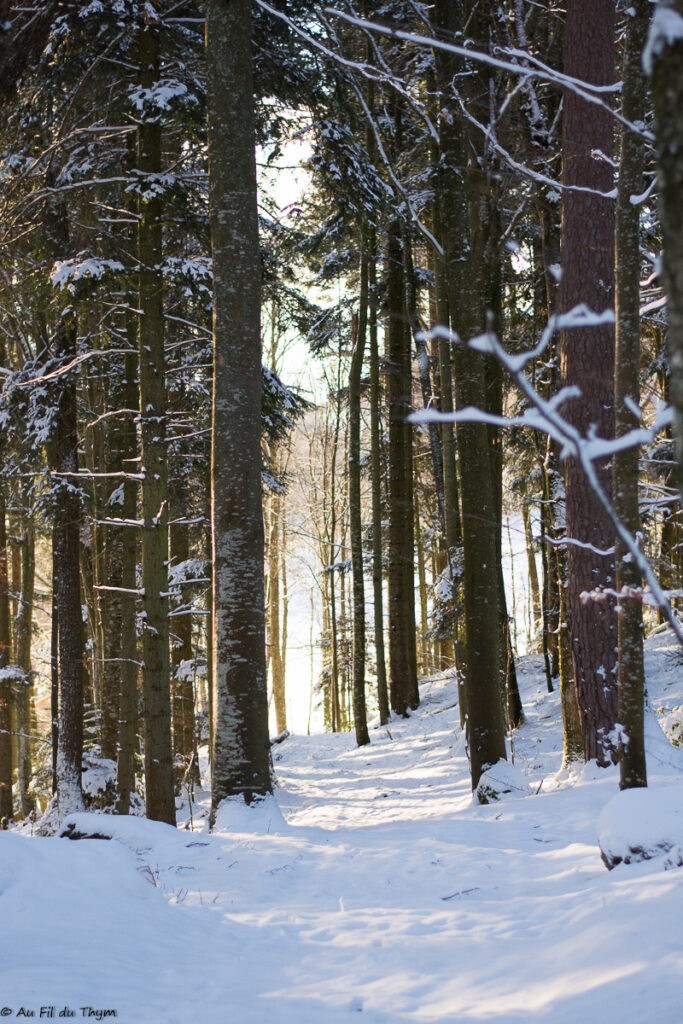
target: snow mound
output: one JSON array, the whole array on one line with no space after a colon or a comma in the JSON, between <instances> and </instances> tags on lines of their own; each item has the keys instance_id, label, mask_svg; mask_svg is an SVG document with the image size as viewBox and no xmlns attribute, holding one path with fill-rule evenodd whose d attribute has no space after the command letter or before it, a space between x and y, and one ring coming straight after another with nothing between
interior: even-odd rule
<instances>
[{"instance_id":1,"label":"snow mound","mask_svg":"<svg viewBox=\"0 0 683 1024\"><path fill-rule=\"evenodd\" d=\"M247 805L242 796L231 797L222 801L217 810L213 832L219 832L263 834L280 834L288 829L279 806L273 795L268 795Z\"/></svg>"},{"instance_id":2,"label":"snow mound","mask_svg":"<svg viewBox=\"0 0 683 1024\"><path fill-rule=\"evenodd\" d=\"M60 838L81 839L95 839L116 840L134 852L138 854L160 844L167 844L177 838L182 843L184 834L179 832L173 827L167 824L135 816L105 814L101 812L85 812L72 814L65 818L59 833Z\"/></svg>"},{"instance_id":3,"label":"snow mound","mask_svg":"<svg viewBox=\"0 0 683 1024\"><path fill-rule=\"evenodd\" d=\"M609 870L622 863L628 864L661 858L664 870L676 867L683 866L683 785L676 784L655 788L643 788L624 790L611 799L604 809L599 819L598 838L602 859Z\"/></svg>"},{"instance_id":4,"label":"snow mound","mask_svg":"<svg viewBox=\"0 0 683 1024\"><path fill-rule=\"evenodd\" d=\"M483 804L499 801L503 795L522 796L528 796L531 791L526 777L510 762L500 759L496 764L482 773L474 794L474 801Z\"/></svg>"}]
</instances>

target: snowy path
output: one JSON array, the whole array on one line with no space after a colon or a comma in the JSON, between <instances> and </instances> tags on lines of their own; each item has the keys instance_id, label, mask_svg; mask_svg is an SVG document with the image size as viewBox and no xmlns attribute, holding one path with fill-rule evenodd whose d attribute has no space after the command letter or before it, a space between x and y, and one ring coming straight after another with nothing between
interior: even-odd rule
<instances>
[{"instance_id":1,"label":"snowy path","mask_svg":"<svg viewBox=\"0 0 683 1024\"><path fill-rule=\"evenodd\" d=\"M415 717L372 732L372 746L357 751L350 735L290 739L275 749L279 796L255 809L225 805L215 834L185 831L134 819L101 818L118 842L35 840L7 833L0 835L0 907L3 925L0 1001L16 1020L18 1009L71 1008L82 1019L81 1007L116 1010L121 1024L193 1024L202 1020L243 1024L326 1024L359 1019L372 1024L488 1021L575 1024L590 1015L606 1024L677 1024L682 1020L683 952L680 939L683 910L683 870L664 872L651 864L604 870L596 843L596 821L602 807L616 791L615 772L590 772L560 788L551 777L560 765L557 695L545 696L538 674L528 673L524 682L528 724L516 738L516 761L531 783L529 796L473 807L451 684L426 683L421 707ZM678 757L655 740L651 772L663 782L681 777Z\"/></svg>"}]
</instances>

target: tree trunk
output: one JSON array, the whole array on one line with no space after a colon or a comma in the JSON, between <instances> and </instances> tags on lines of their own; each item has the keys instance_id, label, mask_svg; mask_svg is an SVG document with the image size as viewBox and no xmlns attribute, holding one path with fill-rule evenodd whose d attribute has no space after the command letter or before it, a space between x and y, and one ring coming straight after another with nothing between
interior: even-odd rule
<instances>
[{"instance_id":1,"label":"tree trunk","mask_svg":"<svg viewBox=\"0 0 683 1024\"><path fill-rule=\"evenodd\" d=\"M683 190L683 0L658 0L651 32L652 80L656 120L657 149L661 220L664 246L663 266L669 325L667 338L671 377L671 398L676 416L676 439L679 482L679 489L683 495L683 206L680 201Z\"/></svg>"},{"instance_id":2,"label":"tree trunk","mask_svg":"<svg viewBox=\"0 0 683 1024\"><path fill-rule=\"evenodd\" d=\"M412 426L406 421L412 406L412 376L410 370L410 337L404 302L404 279L400 224L395 220L389 227L386 257L387 289L387 347L386 370L389 425L388 475L389 481L389 536L388 540L390 693L392 710L402 715L419 704L419 694L417 682L412 487Z\"/></svg>"},{"instance_id":3,"label":"tree trunk","mask_svg":"<svg viewBox=\"0 0 683 1024\"><path fill-rule=\"evenodd\" d=\"M617 632L614 599L599 596L602 588L614 588L614 557L611 553L614 543L614 530L576 459L568 459L565 470L567 534L571 541L568 550L568 594L572 654L586 760L596 759L599 765L607 765L616 757L611 738L617 718L616 656ZM596 314L612 308L614 269L614 200L594 192L610 193L612 186L613 119L609 112L568 90L564 90L561 309L565 313L583 302ZM564 416L585 437L594 429L598 437L611 438L614 432L614 332L612 323L561 330L562 384L577 386L582 395L565 404ZM614 0L575 0L567 9L564 56L566 74L590 84L603 85L614 83L615 59ZM610 466L603 460L595 469L605 493L611 494ZM585 593L598 595L598 600L581 598Z\"/></svg>"},{"instance_id":4,"label":"tree trunk","mask_svg":"<svg viewBox=\"0 0 683 1024\"><path fill-rule=\"evenodd\" d=\"M353 582L353 629L352 684L355 736L357 744L361 746L370 743L367 722L365 688L365 602L361 500L361 389L362 369L366 342L368 298L368 262L364 240L361 245L361 256L359 306L349 378L348 496L350 520L349 524Z\"/></svg>"},{"instance_id":5,"label":"tree trunk","mask_svg":"<svg viewBox=\"0 0 683 1024\"><path fill-rule=\"evenodd\" d=\"M642 193L645 152L644 139L622 126L619 184L616 213L616 333L615 344L615 400L616 432L618 437L641 425L630 410L640 406L640 253L639 244L640 206L633 203L630 197ZM622 789L645 786L647 782L644 730L644 702L645 694L641 573L622 542L616 541L616 578L619 595L618 632L618 717L624 732L620 761L620 784ZM627 11L623 63L622 114L631 124L645 122L646 82L641 63L649 24L649 0L634 0ZM641 529L638 499L639 448L635 447L615 455L613 477L615 510L628 530L636 537Z\"/></svg>"},{"instance_id":6,"label":"tree trunk","mask_svg":"<svg viewBox=\"0 0 683 1024\"><path fill-rule=\"evenodd\" d=\"M372 545L373 621L380 725L387 725L390 716L384 638L384 606L382 553L383 549L382 530L382 463L380 413L381 405L378 343L376 266L375 253L375 233L371 230L368 243L369 253L368 273L369 293L370 384L371 493L372 513Z\"/></svg>"},{"instance_id":7,"label":"tree trunk","mask_svg":"<svg viewBox=\"0 0 683 1024\"><path fill-rule=\"evenodd\" d=\"M464 560L464 596L466 640L466 689L472 784L475 789L483 770L506 757L500 686L498 579L496 568L498 563L497 506L494 492L488 427L483 423L462 423L458 429ZM445 264L451 326L465 340L482 330L483 282L481 275L481 253L474 254L469 203L473 202L476 174L468 166L468 149L462 126L457 119L450 92L455 73L462 70L450 55L437 56L437 76L446 108L441 123L442 171L441 181L442 213L446 245ZM483 356L458 345L454 349L457 409L486 404L486 380ZM462 7L443 0L435 4L436 24L452 35L462 29ZM467 180L469 196L462 187L463 179Z\"/></svg>"},{"instance_id":8,"label":"tree trunk","mask_svg":"<svg viewBox=\"0 0 683 1024\"><path fill-rule=\"evenodd\" d=\"M173 720L173 747L176 788L178 788L188 768L192 764L195 750L194 707L194 663L192 641L192 616L189 611L190 604L186 589L181 582L179 587L180 595L175 610L181 613L171 615L171 654L173 685L172 716ZM171 525L171 556L174 567L186 562L190 556L188 524L182 522ZM183 482L176 482L175 492L177 517L182 518L187 507L187 490Z\"/></svg>"},{"instance_id":9,"label":"tree trunk","mask_svg":"<svg viewBox=\"0 0 683 1024\"><path fill-rule=\"evenodd\" d=\"M139 661L136 624L137 614L137 585L138 531L130 527L121 526L121 583L122 591L121 613L120 674L119 715L117 753L117 794L116 813L129 814L130 798L135 788L135 756L137 745L137 720ZM120 428L121 467L127 469L134 465L137 452L137 441L135 423L130 415L126 415ZM137 359L133 356L126 356L124 362L124 386L122 406L127 409L134 409L136 400L136 379ZM136 519L137 485L133 480L124 480L123 485L123 503L120 508L121 519L130 522ZM128 314L127 331L131 348L135 344L136 326L133 314Z\"/></svg>"},{"instance_id":10,"label":"tree trunk","mask_svg":"<svg viewBox=\"0 0 683 1024\"><path fill-rule=\"evenodd\" d=\"M281 619L282 605L282 592L281 567L283 563L282 546L283 542L282 521L284 505L280 491L271 493L269 503L268 556L267 621L268 657L270 668L273 701L275 712L277 734L281 734L287 730L285 679L285 666ZM271 457L274 463L278 457L278 447L272 446Z\"/></svg>"},{"instance_id":11,"label":"tree trunk","mask_svg":"<svg viewBox=\"0 0 683 1024\"><path fill-rule=\"evenodd\" d=\"M31 775L31 700L33 681L31 661L34 593L35 589L35 533L33 523L29 517L26 496L22 493L22 513L19 528L21 532L20 547L20 588L13 633L14 647L14 661L23 674L23 678L17 685L15 700L17 735L17 784L21 814L25 819L35 807L35 801L29 790Z\"/></svg>"},{"instance_id":12,"label":"tree trunk","mask_svg":"<svg viewBox=\"0 0 683 1024\"><path fill-rule=\"evenodd\" d=\"M146 811L148 818L175 824L175 809L171 731L168 572L168 469L167 465L163 285L162 201L153 189L148 196L144 191L145 178L159 175L162 171L161 128L158 109L143 111L138 128L137 159L142 191L139 201L138 243L140 324L139 329L139 373L141 452L143 470L142 495L143 681ZM140 30L140 86L152 91L160 78L159 27L156 21L148 21Z\"/></svg>"},{"instance_id":13,"label":"tree trunk","mask_svg":"<svg viewBox=\"0 0 683 1024\"><path fill-rule=\"evenodd\" d=\"M74 486L72 475L78 472L78 447L76 379L72 373L61 376L57 410L48 455L53 477L54 525L53 529L54 603L58 626L59 717L56 768L56 803L59 823L69 814L83 809L81 782L83 746L83 626L80 575L80 544L81 498ZM66 313L59 321L55 341L55 354L60 363L68 364L76 356L76 329Z\"/></svg>"},{"instance_id":14,"label":"tree trunk","mask_svg":"<svg viewBox=\"0 0 683 1024\"><path fill-rule=\"evenodd\" d=\"M271 791L265 644L264 557L260 452L262 383L260 323L260 258L257 208L251 30L251 3L247 0L209 0L207 7L207 45L209 152L209 204L214 276L214 375L212 448L213 593L214 599L214 709L212 815L224 798L241 793L248 802Z\"/></svg>"},{"instance_id":15,"label":"tree trunk","mask_svg":"<svg viewBox=\"0 0 683 1024\"><path fill-rule=\"evenodd\" d=\"M14 682L11 678L0 678L0 819L11 819L13 815L12 774L13 764L12 715L12 693ZM7 668L10 663L10 620L5 491L4 482L0 482L0 671Z\"/></svg>"}]
</instances>

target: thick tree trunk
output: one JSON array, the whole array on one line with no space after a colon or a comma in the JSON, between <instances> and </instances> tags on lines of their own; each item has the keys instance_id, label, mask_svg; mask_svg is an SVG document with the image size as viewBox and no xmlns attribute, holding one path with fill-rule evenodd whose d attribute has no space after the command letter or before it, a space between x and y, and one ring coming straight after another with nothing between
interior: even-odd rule
<instances>
[{"instance_id":1,"label":"thick tree trunk","mask_svg":"<svg viewBox=\"0 0 683 1024\"><path fill-rule=\"evenodd\" d=\"M667 340L671 375L671 398L676 414L676 436L679 477L679 488L683 495L683 205L680 200L683 193L683 0L658 0L651 30L652 82L655 107L661 219L664 247L663 265L669 324Z\"/></svg>"},{"instance_id":2,"label":"thick tree trunk","mask_svg":"<svg viewBox=\"0 0 683 1024\"><path fill-rule=\"evenodd\" d=\"M143 111L139 125L137 160L142 192L140 196L138 234L140 324L139 329L139 376L141 451L143 471L142 494L143 529L142 540L143 633L142 637L146 813L149 818L175 824L175 815L171 731L168 572L168 469L167 465L163 287L162 201L153 189L150 196L144 192L146 176L157 176L162 172L161 129L158 109ZM160 77L159 25L149 21L140 30L140 83L143 89L153 90Z\"/></svg>"},{"instance_id":3,"label":"thick tree trunk","mask_svg":"<svg viewBox=\"0 0 683 1024\"><path fill-rule=\"evenodd\" d=\"M613 550L615 530L575 459L569 459L565 468L567 534L571 541L568 550L568 600L570 616L571 645L586 760L596 759L603 767L616 758L612 738L617 716L616 655L617 631L614 599L600 596L601 589L614 587L614 561ZM609 112L568 90L564 90L561 308L565 313L583 302L595 314L613 307L614 251L614 199L604 196L612 191L613 119ZM561 331L562 384L578 386L582 396L565 403L564 416L585 437L594 429L598 437L611 438L614 432L614 331L611 323ZM615 82L615 33L614 0L573 0L567 11L564 56L564 73L589 84L606 85ZM604 461L595 467L604 492L611 494L610 466ZM586 593L598 595L598 600L581 597Z\"/></svg>"},{"instance_id":4,"label":"thick tree trunk","mask_svg":"<svg viewBox=\"0 0 683 1024\"><path fill-rule=\"evenodd\" d=\"M483 770L506 757L500 686L497 505L493 485L489 432L486 424L462 423L458 429L464 560L464 597L466 640L466 689L472 784L475 789ZM479 172L469 166L465 134L455 115L450 92L455 73L462 70L451 56L437 56L437 76L446 110L441 122L442 174L441 182L442 212L446 245L445 262L451 328L466 340L482 330L484 284L481 271L482 253L475 253L472 235L473 212ZM457 409L486 404L486 378L483 356L458 345L454 349ZM435 5L436 25L453 35L462 28L462 6L439 0Z\"/></svg>"},{"instance_id":5,"label":"thick tree trunk","mask_svg":"<svg viewBox=\"0 0 683 1024\"><path fill-rule=\"evenodd\" d=\"M261 412L260 261L254 140L254 103L252 77L251 10L250 0L209 0L207 7L207 50L210 181L209 203L214 275L214 362L212 490L214 627L214 708L212 814L224 798L241 793L248 803L271 790L265 645L264 550L261 485Z\"/></svg>"}]
</instances>

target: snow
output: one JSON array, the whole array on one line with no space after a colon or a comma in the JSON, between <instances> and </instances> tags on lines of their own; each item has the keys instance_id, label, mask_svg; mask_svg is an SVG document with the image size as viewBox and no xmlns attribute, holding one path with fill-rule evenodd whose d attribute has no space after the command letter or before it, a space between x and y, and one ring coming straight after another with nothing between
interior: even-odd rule
<instances>
[{"instance_id":1,"label":"snow","mask_svg":"<svg viewBox=\"0 0 683 1024\"><path fill-rule=\"evenodd\" d=\"M654 14L650 26L648 38L643 53L642 59L643 67L647 75L652 75L653 65L662 55L667 48L675 46L683 40L683 16L675 10L672 4L658 0L655 5Z\"/></svg>"},{"instance_id":2,"label":"snow","mask_svg":"<svg viewBox=\"0 0 683 1024\"><path fill-rule=\"evenodd\" d=\"M78 258L61 261L56 261L51 272L50 279L53 286L62 290L66 287L73 292L75 283L83 279L89 279L99 280L108 272L117 272L125 269L119 261L89 257L80 253Z\"/></svg>"},{"instance_id":3,"label":"snow","mask_svg":"<svg viewBox=\"0 0 683 1024\"><path fill-rule=\"evenodd\" d=\"M65 826L111 838L85 841L31 837L30 828L0 833L0 902L5 940L0 966L0 1013L19 1021L18 1010L71 1009L74 1018L103 1019L109 1009L125 1024L166 1024L233 1019L241 1024L336 1024L360 1018L370 1024L460 1024L471 1022L574 1024L590 1017L608 1024L679 1023L683 968L679 939L683 902L683 873L666 862L675 844L683 844L683 753L668 742L656 719L683 705L682 655L669 630L659 630L648 642L646 663L652 707L647 723L649 790L619 794L617 769L599 769L593 764L562 769L559 693L547 694L540 656L520 660L520 680L527 721L513 736L514 765L497 764L488 772L501 780L497 799L484 806L471 799L465 740L458 726L456 683L447 674L422 681L422 704L409 718L371 727L371 746L357 749L350 734L289 738L272 748L278 784L276 795L249 807L234 798L220 805L215 831L208 833L208 793L199 789L192 808L182 804L179 829L137 818L77 813ZM607 871L601 861L598 836L615 848L671 841L669 852Z\"/></svg>"}]
</instances>

